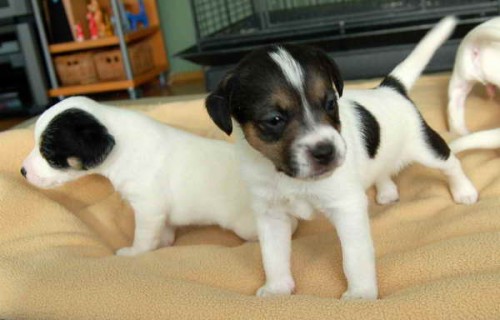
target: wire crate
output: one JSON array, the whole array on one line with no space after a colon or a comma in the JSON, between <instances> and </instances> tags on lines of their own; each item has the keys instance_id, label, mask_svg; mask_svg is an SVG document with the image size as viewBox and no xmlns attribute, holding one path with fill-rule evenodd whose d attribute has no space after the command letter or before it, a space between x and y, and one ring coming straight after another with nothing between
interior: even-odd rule
<instances>
[{"instance_id":1,"label":"wire crate","mask_svg":"<svg viewBox=\"0 0 500 320\"><path fill-rule=\"evenodd\" d=\"M225 73L250 51L260 46L285 42L317 46L328 52L339 64L345 79L354 79L380 77L388 72L411 51L414 46L436 22L444 16L452 14L458 17L460 21L450 40L440 48L428 66L426 71L442 71L451 69L459 42L472 28L485 21L500 14L500 0L190 0L193 14L196 33L196 44L178 53L180 57L205 66L205 77L208 90L212 90Z\"/></svg>"},{"instance_id":2,"label":"wire crate","mask_svg":"<svg viewBox=\"0 0 500 320\"><path fill-rule=\"evenodd\" d=\"M327 32L331 35L347 36L361 32L383 30L396 27L400 28L428 22L433 22L444 15L451 14L459 15L466 18L493 16L499 14L500 0L338 0L191 0L191 4L195 22L198 50L220 47L237 43L250 45L278 39L285 39L301 37Z\"/></svg>"}]
</instances>

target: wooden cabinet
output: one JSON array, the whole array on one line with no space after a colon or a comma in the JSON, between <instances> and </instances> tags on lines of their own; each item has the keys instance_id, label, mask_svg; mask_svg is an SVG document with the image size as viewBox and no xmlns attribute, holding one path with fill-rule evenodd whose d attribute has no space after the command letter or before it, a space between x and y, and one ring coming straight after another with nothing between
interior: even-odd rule
<instances>
[{"instance_id":1,"label":"wooden cabinet","mask_svg":"<svg viewBox=\"0 0 500 320\"><path fill-rule=\"evenodd\" d=\"M100 0L108 6L113 15L112 20L115 35L94 40L87 40L80 42L69 42L53 44L49 43L46 30L44 28L44 19L40 0L31 0L37 22L39 34L44 52L44 56L49 74L51 88L47 94L52 97L59 97L119 90L128 90L131 98L138 98L138 87L145 83L158 78L163 81L165 72L169 69L169 63L159 20L157 0L144 0L145 7L149 22L149 27L141 27L135 31L124 32L124 16L114 13L118 11L119 1L123 2L132 12L138 12L138 0ZM87 52L99 52L120 49L125 75L124 79L109 81L99 81L87 84L69 85L62 85L58 76L54 63L54 59L59 56ZM132 71L132 63L129 53L130 46L138 42L147 42L152 50L153 66L148 71L134 75ZM73 0L78 1L87 2L87 0Z\"/></svg>"}]
</instances>

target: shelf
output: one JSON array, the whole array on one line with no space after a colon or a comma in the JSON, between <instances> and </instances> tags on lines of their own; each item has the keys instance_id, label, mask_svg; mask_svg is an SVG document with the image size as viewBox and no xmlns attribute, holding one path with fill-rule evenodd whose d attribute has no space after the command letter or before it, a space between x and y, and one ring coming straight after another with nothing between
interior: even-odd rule
<instances>
[{"instance_id":1,"label":"shelf","mask_svg":"<svg viewBox=\"0 0 500 320\"><path fill-rule=\"evenodd\" d=\"M135 87L139 86L157 77L162 73L166 72L168 66L164 65L162 66L158 66L147 72L140 75L135 76L133 80L125 80L113 81L99 82L86 85L67 86L53 89L49 90L49 97L69 96L73 95L86 94L110 91L121 90L127 90L128 88Z\"/></svg>"},{"instance_id":2,"label":"shelf","mask_svg":"<svg viewBox=\"0 0 500 320\"><path fill-rule=\"evenodd\" d=\"M50 53L55 54L92 49L111 46L119 45L119 38L115 36L108 37L94 40L88 40L81 42L69 42L57 44L49 45L49 49ZM127 43L139 40L147 37L155 33L161 29L156 25L134 31L129 33L125 35L125 40Z\"/></svg>"}]
</instances>

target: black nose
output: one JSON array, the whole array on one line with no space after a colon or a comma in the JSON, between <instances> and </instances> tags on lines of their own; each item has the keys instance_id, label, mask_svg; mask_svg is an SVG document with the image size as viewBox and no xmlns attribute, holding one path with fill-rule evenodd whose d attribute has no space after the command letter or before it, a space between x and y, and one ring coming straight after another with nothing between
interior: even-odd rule
<instances>
[{"instance_id":1,"label":"black nose","mask_svg":"<svg viewBox=\"0 0 500 320\"><path fill-rule=\"evenodd\" d=\"M26 170L23 166L20 170L20 174L21 173L23 177L26 177L27 172L26 171Z\"/></svg>"},{"instance_id":2,"label":"black nose","mask_svg":"<svg viewBox=\"0 0 500 320\"><path fill-rule=\"evenodd\" d=\"M330 143L322 142L317 144L309 151L314 159L319 163L325 165L329 164L332 160L333 159L334 149L332 144Z\"/></svg>"}]
</instances>

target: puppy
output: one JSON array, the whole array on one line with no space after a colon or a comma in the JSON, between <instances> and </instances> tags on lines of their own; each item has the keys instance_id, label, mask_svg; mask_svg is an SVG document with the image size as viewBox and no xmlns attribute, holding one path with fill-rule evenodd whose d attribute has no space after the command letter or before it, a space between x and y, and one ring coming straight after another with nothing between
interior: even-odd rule
<instances>
[{"instance_id":1,"label":"puppy","mask_svg":"<svg viewBox=\"0 0 500 320\"><path fill-rule=\"evenodd\" d=\"M450 130L454 133L464 135L469 133L465 123L464 114L465 101L467 96L475 83L479 82L486 85L487 92L491 99L494 95L496 87L500 86L500 17L490 20L476 27L470 31L462 41L458 49L452 75L450 80L448 92L449 97L448 110L448 118Z\"/></svg>"},{"instance_id":2,"label":"puppy","mask_svg":"<svg viewBox=\"0 0 500 320\"><path fill-rule=\"evenodd\" d=\"M52 188L83 176L96 173L108 177L114 187L133 207L135 214L135 229L133 246L117 250L117 255L134 255L156 249L161 245L165 246L173 244L176 226L216 224L232 231L245 240L255 240L257 236L255 220L251 212L249 191L240 177L238 158L233 145L226 142L203 138L165 125L139 113L104 105L83 97L73 97L56 104L40 116L35 127L35 147L24 161L21 172L31 184L43 188Z\"/></svg>"},{"instance_id":3,"label":"puppy","mask_svg":"<svg viewBox=\"0 0 500 320\"><path fill-rule=\"evenodd\" d=\"M336 227L343 251L343 265L348 287L342 299L376 299L378 294L374 252L367 209L369 204L364 190L375 183L377 190L377 201L382 204L398 201L398 189L390 177L410 163L416 162L441 170L448 176L453 198L458 203L470 204L477 200L477 192L443 139L427 125L407 93L435 51L447 39L457 22L451 17L443 20L421 41L416 48L376 89L343 92L343 80L335 62L319 49L293 45L271 46L256 50L245 57L235 69L229 72L216 89L206 100L206 107L213 121L227 134L236 133L243 176L249 184L267 282L257 292L257 296L288 295L295 290L290 268L291 240L291 217L311 219L315 210L322 212Z\"/></svg>"}]
</instances>

